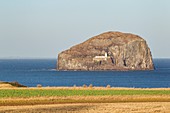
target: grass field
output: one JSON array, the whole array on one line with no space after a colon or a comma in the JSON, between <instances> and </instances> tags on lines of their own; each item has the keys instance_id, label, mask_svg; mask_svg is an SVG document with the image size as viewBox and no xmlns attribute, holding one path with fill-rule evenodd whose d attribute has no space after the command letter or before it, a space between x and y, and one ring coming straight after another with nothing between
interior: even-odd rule
<instances>
[{"instance_id":1,"label":"grass field","mask_svg":"<svg viewBox=\"0 0 170 113\"><path fill-rule=\"evenodd\" d=\"M71 87L69 88L65 87L33 88L18 88L9 86L9 88L0 88L0 112L10 113L13 112L21 113L38 112L46 113L47 112L59 112L82 113L87 112L100 113L106 113L115 111L127 113L134 112L134 111L145 112L151 111L152 112L161 112L159 113L165 112L170 113L170 88L154 89L147 89L125 88L107 88L95 87L91 88L75 87L77 88Z\"/></svg>"},{"instance_id":2,"label":"grass field","mask_svg":"<svg viewBox=\"0 0 170 113\"><path fill-rule=\"evenodd\" d=\"M13 105L32 105L47 104L51 104L72 103L106 103L125 102L170 102L170 90L168 89L133 89L127 88L123 89L119 88L76 88L78 89L72 88L12 88L8 89L0 89L0 106Z\"/></svg>"},{"instance_id":3,"label":"grass field","mask_svg":"<svg viewBox=\"0 0 170 113\"><path fill-rule=\"evenodd\" d=\"M170 90L108 90L101 90L89 89L83 90L65 89L0 89L0 98L11 98L18 97L22 98L31 97L45 97L66 96L105 96L122 95L169 95L170 97Z\"/></svg>"},{"instance_id":4,"label":"grass field","mask_svg":"<svg viewBox=\"0 0 170 113\"><path fill-rule=\"evenodd\" d=\"M37 87L31 88L20 86L22 87L18 87L18 83L12 83L0 82L0 113L22 113L39 112L44 113L48 112L53 113L57 113L55 112L61 113L65 112L70 113L108 113L134 113L139 112L144 113L148 112L153 113L170 113L170 88L147 88L143 89L139 88L123 88L89 87Z\"/></svg>"}]
</instances>

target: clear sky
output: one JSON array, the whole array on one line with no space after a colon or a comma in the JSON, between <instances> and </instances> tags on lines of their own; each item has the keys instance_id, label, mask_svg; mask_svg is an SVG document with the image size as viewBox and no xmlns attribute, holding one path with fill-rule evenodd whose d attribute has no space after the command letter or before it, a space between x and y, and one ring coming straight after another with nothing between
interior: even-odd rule
<instances>
[{"instance_id":1,"label":"clear sky","mask_svg":"<svg viewBox=\"0 0 170 113\"><path fill-rule=\"evenodd\" d=\"M142 37L147 41L152 52L153 58L170 58L170 0L0 0L0 58L15 58L19 57L24 58L56 58L58 53L64 50L69 48L74 45L84 41L91 37L104 32L109 31L117 31L133 33L138 35Z\"/></svg>"}]
</instances>

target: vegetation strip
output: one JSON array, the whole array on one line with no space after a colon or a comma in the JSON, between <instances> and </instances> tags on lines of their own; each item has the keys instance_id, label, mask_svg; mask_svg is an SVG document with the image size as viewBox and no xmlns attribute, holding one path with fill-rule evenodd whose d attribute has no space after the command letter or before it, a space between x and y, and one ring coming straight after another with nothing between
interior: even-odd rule
<instances>
[{"instance_id":1,"label":"vegetation strip","mask_svg":"<svg viewBox=\"0 0 170 113\"><path fill-rule=\"evenodd\" d=\"M52 88L48 89L42 88L11 88L9 89L0 89L0 106L7 106L26 105L32 105L51 104L55 104L74 103L105 103L134 102L170 102L170 90L168 89L165 90L161 89L162 90L154 89L156 90L150 89L108 89L110 88L102 89L94 89L84 88L76 89L70 88L64 89Z\"/></svg>"},{"instance_id":2,"label":"vegetation strip","mask_svg":"<svg viewBox=\"0 0 170 113\"><path fill-rule=\"evenodd\" d=\"M170 90L108 90L91 90L89 89L85 90L63 89L31 89L0 89L0 98L15 98L19 97L19 98L39 97L47 97L64 96L106 96L123 95L169 95L170 97Z\"/></svg>"}]
</instances>

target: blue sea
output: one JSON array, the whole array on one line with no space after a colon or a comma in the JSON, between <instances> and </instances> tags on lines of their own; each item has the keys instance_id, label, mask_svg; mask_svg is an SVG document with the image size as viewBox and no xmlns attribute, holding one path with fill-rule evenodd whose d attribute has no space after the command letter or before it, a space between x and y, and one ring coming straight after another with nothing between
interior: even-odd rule
<instances>
[{"instance_id":1,"label":"blue sea","mask_svg":"<svg viewBox=\"0 0 170 113\"><path fill-rule=\"evenodd\" d=\"M154 59L155 68L157 68L153 71L57 71L55 70L56 66L56 59L1 59L0 62L0 81L10 81L8 82L16 81L20 83L29 87L36 87L38 83L39 84L43 86L71 86L75 85L78 86L82 86L83 84L90 85L88 84L93 84L93 86L105 86L110 85L113 87L124 87L145 88L166 88L170 87L170 59Z\"/></svg>"}]
</instances>

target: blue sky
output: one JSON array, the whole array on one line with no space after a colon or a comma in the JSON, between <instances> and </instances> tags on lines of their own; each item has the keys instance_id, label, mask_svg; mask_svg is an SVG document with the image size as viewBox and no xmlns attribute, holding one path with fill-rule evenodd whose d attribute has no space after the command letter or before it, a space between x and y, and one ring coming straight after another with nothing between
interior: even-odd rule
<instances>
[{"instance_id":1,"label":"blue sky","mask_svg":"<svg viewBox=\"0 0 170 113\"><path fill-rule=\"evenodd\" d=\"M56 58L58 53L64 50L69 48L74 45L84 41L91 37L107 31L117 31L133 33L141 36L147 41L150 48L152 52L154 58L170 58L170 15L170 0L0 0L0 58Z\"/></svg>"}]
</instances>

